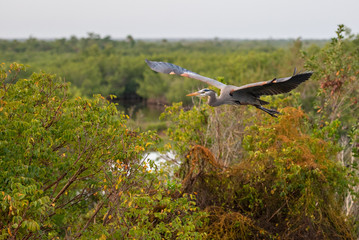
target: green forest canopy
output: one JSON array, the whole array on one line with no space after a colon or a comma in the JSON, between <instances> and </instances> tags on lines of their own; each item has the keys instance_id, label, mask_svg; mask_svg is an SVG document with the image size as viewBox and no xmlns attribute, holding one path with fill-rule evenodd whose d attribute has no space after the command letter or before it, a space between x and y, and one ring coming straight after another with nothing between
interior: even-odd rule
<instances>
[{"instance_id":1,"label":"green forest canopy","mask_svg":"<svg viewBox=\"0 0 359 240\"><path fill-rule=\"evenodd\" d=\"M225 40L169 41L113 40L109 37L102 38L98 35L92 33L86 38L59 39L48 41L31 38L22 41L16 40L0 40L0 54L4 62L20 62L29 65L34 72L42 70L59 75L69 82L84 95L102 94L104 96L115 95L122 98L142 98L168 102L183 100L187 102L191 100L183 97L189 91L197 87L201 84L192 80L159 75L152 72L144 63L144 59L148 59L173 62L199 73L213 78L222 77L233 84L245 84L251 82L273 78L275 76L289 76L295 67L299 69L303 67L303 62L299 60L299 52L302 48L307 49L313 54L328 41L322 40Z\"/></svg>"}]
</instances>

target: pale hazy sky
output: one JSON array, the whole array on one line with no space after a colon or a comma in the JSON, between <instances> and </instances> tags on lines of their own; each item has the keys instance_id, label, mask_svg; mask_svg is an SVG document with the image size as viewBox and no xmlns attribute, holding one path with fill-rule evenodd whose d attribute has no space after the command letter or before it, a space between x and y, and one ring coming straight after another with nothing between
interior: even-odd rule
<instances>
[{"instance_id":1,"label":"pale hazy sky","mask_svg":"<svg viewBox=\"0 0 359 240\"><path fill-rule=\"evenodd\" d=\"M359 34L359 0L301 0L297 1L287 0L159 0L103 0L99 1L89 0L0 0L0 38L26 38L30 36L38 38L55 38L75 36L80 37L87 36L88 32L98 33L103 37L109 35L113 38L123 38L130 34L135 38L252 38L328 38L333 37L338 24L344 24L350 28L354 34Z\"/></svg>"}]
</instances>

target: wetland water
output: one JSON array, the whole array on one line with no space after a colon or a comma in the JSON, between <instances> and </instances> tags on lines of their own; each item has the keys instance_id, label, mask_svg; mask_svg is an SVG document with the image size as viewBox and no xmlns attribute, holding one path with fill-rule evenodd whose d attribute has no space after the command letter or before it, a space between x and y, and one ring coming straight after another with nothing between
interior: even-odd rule
<instances>
[{"instance_id":1,"label":"wetland water","mask_svg":"<svg viewBox=\"0 0 359 240\"><path fill-rule=\"evenodd\" d=\"M159 119L160 114L166 109L164 105L147 104L145 101L139 102L133 102L119 101L117 107L119 111L123 112L129 116L129 124L136 128L139 128L143 130L157 130L159 133L167 124ZM178 164L175 161L175 156L174 152L161 153L153 151L153 152L144 153L143 160L147 162L154 161L154 166L149 168L153 170L154 168L161 169L159 168L169 169L169 163L172 162L172 166ZM171 173L173 171L167 171Z\"/></svg>"},{"instance_id":2,"label":"wetland water","mask_svg":"<svg viewBox=\"0 0 359 240\"><path fill-rule=\"evenodd\" d=\"M123 112L129 116L132 120L141 125L146 126L150 123L158 123L160 122L159 118L160 114L164 111L165 107L164 105L147 104L145 101L119 101L118 100L117 105L118 110Z\"/></svg>"}]
</instances>

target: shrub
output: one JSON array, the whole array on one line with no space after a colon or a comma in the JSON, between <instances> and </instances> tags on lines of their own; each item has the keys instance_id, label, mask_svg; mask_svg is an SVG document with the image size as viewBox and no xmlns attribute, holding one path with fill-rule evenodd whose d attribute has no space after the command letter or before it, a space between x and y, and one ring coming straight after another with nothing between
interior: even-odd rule
<instances>
[{"instance_id":1,"label":"shrub","mask_svg":"<svg viewBox=\"0 0 359 240\"><path fill-rule=\"evenodd\" d=\"M145 132L136 131L126 127L128 116L118 112L115 105L110 103L98 94L93 99L71 98L67 95L68 84L55 76L43 72L33 73L29 79L18 79L19 74L26 69L22 64L13 63L9 66L1 63L0 76L0 190L0 239L34 239L75 238L94 239L110 237L134 238L148 236L158 239L184 233L182 238L201 237L195 230L196 226L201 223L201 214L190 199L179 194L170 195L180 188L176 183L170 187L166 183L167 176L158 172L153 162L146 162L143 157L146 151L153 150L159 137L151 131Z\"/></svg>"}]
</instances>

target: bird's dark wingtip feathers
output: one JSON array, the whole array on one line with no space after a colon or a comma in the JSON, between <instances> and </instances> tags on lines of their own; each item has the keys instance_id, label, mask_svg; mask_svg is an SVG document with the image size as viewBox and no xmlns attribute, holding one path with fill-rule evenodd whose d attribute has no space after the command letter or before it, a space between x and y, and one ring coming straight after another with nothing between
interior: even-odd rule
<instances>
[{"instance_id":1,"label":"bird's dark wingtip feathers","mask_svg":"<svg viewBox=\"0 0 359 240\"><path fill-rule=\"evenodd\" d=\"M306 71L302 73L302 74L306 76L307 80L311 77L314 72L312 71Z\"/></svg>"},{"instance_id":2,"label":"bird's dark wingtip feathers","mask_svg":"<svg viewBox=\"0 0 359 240\"><path fill-rule=\"evenodd\" d=\"M145 59L145 61L149 67L150 66L152 65L152 61L151 61L147 59Z\"/></svg>"},{"instance_id":3,"label":"bird's dark wingtip feathers","mask_svg":"<svg viewBox=\"0 0 359 240\"><path fill-rule=\"evenodd\" d=\"M168 74L172 74L173 71L173 74L179 74L181 70L185 70L182 68L170 63L164 62L151 61L146 59L147 60L145 60L147 64L152 70L156 72Z\"/></svg>"},{"instance_id":4,"label":"bird's dark wingtip feathers","mask_svg":"<svg viewBox=\"0 0 359 240\"><path fill-rule=\"evenodd\" d=\"M297 80L301 79L301 82L307 81L312 75L315 72L311 71L306 71L302 72L299 72L293 75L291 78L294 78L292 77L299 79Z\"/></svg>"},{"instance_id":5,"label":"bird's dark wingtip feathers","mask_svg":"<svg viewBox=\"0 0 359 240\"><path fill-rule=\"evenodd\" d=\"M308 75L310 76L315 72L311 71L305 71L301 72L300 70L300 72L296 72L296 68L295 71L293 74L293 76L300 75Z\"/></svg>"},{"instance_id":6,"label":"bird's dark wingtip feathers","mask_svg":"<svg viewBox=\"0 0 359 240\"><path fill-rule=\"evenodd\" d=\"M155 62L151 61L147 59L145 59L145 61L150 68L155 71L156 71L155 68L155 64L156 66Z\"/></svg>"}]
</instances>

